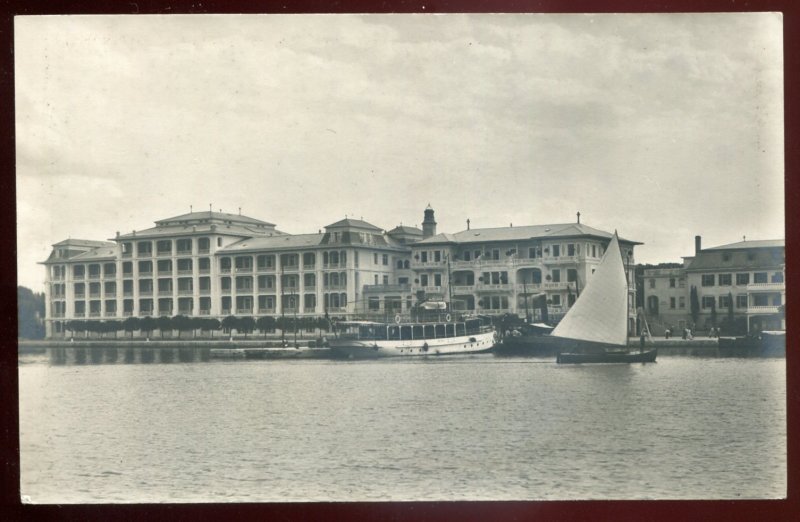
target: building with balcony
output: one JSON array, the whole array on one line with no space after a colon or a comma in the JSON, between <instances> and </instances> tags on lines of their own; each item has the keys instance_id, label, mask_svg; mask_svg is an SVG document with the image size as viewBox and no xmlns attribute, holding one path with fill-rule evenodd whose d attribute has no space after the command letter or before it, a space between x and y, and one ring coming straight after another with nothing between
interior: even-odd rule
<instances>
[{"instance_id":1,"label":"building with balcony","mask_svg":"<svg viewBox=\"0 0 800 522\"><path fill-rule=\"evenodd\" d=\"M785 303L785 240L768 240L746 241L705 249L701 249L701 236L695 236L695 255L685 257L682 268L644 270L644 306L649 321L658 331L668 326L681 330L688 326L707 331L715 320L718 326L725 322L732 322L731 329L738 323L743 331L785 330L785 317L783 310ZM691 313L692 287L697 295L698 319L695 325Z\"/></svg>"},{"instance_id":2,"label":"building with balcony","mask_svg":"<svg viewBox=\"0 0 800 522\"><path fill-rule=\"evenodd\" d=\"M574 301L601 258L611 235L579 223L465 230L452 234L437 234L433 210L429 205L424 214L423 229L401 225L387 231L362 220L345 218L311 234L288 234L277 230L274 224L244 216L211 211L195 212L157 221L154 227L115 236L111 241L66 240L55 244L46 262L46 334L51 337L65 334L64 322L74 319L116 319L183 315L197 317L256 316L355 316L392 317L409 314L415 305L425 300L448 300L456 310L493 315L513 313L538 317L534 299L546 299L550 320L559 318ZM621 240L629 264L632 268L634 241Z\"/></svg>"}]
</instances>

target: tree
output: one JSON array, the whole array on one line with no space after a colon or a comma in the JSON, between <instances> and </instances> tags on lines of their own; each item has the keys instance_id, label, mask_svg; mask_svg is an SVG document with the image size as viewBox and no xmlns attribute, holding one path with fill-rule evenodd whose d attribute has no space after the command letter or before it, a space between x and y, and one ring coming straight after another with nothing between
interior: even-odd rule
<instances>
[{"instance_id":1,"label":"tree","mask_svg":"<svg viewBox=\"0 0 800 522\"><path fill-rule=\"evenodd\" d=\"M146 333L147 338L149 338L156 326L156 320L150 316L146 316L140 320L139 325L140 329Z\"/></svg>"},{"instance_id":2,"label":"tree","mask_svg":"<svg viewBox=\"0 0 800 522\"><path fill-rule=\"evenodd\" d=\"M260 316L256 321L256 327L264 334L264 338L266 338L267 333L275 329L275 318L271 316Z\"/></svg>"},{"instance_id":3,"label":"tree","mask_svg":"<svg viewBox=\"0 0 800 522\"><path fill-rule=\"evenodd\" d=\"M246 316L239 319L238 324L238 330L244 333L246 339L249 332L251 334L255 327L255 320L250 316Z\"/></svg>"},{"instance_id":4,"label":"tree","mask_svg":"<svg viewBox=\"0 0 800 522\"><path fill-rule=\"evenodd\" d=\"M184 315L178 315L172 317L171 322L172 327L178 330L178 338L180 338L182 331L186 331L192 329L192 322L190 318Z\"/></svg>"},{"instance_id":5,"label":"tree","mask_svg":"<svg viewBox=\"0 0 800 522\"><path fill-rule=\"evenodd\" d=\"M219 330L221 327L221 323L218 319L214 318L209 318L205 319L202 319L203 323L203 328L209 330L211 333L213 339L213 332Z\"/></svg>"},{"instance_id":6,"label":"tree","mask_svg":"<svg viewBox=\"0 0 800 522\"><path fill-rule=\"evenodd\" d=\"M196 336L197 330L205 328L205 319L197 317L189 317L190 326L192 330L193 338L197 337Z\"/></svg>"},{"instance_id":7,"label":"tree","mask_svg":"<svg viewBox=\"0 0 800 522\"><path fill-rule=\"evenodd\" d=\"M130 332L131 339L133 336L133 332L140 328L140 318L131 316L126 318L122 323L122 329L126 332Z\"/></svg>"},{"instance_id":8,"label":"tree","mask_svg":"<svg viewBox=\"0 0 800 522\"><path fill-rule=\"evenodd\" d=\"M711 304L711 324L713 328L716 328L717 324L717 314L716 305L714 301L712 301Z\"/></svg>"},{"instance_id":9,"label":"tree","mask_svg":"<svg viewBox=\"0 0 800 522\"><path fill-rule=\"evenodd\" d=\"M690 312L693 322L696 326L699 318L700 309L700 305L696 286L692 285L690 292Z\"/></svg>"},{"instance_id":10,"label":"tree","mask_svg":"<svg viewBox=\"0 0 800 522\"><path fill-rule=\"evenodd\" d=\"M173 326L171 317L165 316L160 316L157 320L158 329L160 330L160 337L163 339L164 333L167 329L171 331Z\"/></svg>"},{"instance_id":11,"label":"tree","mask_svg":"<svg viewBox=\"0 0 800 522\"><path fill-rule=\"evenodd\" d=\"M223 331L232 335L233 329L237 328L238 322L238 318L232 315L229 315L222 320L221 324Z\"/></svg>"},{"instance_id":12,"label":"tree","mask_svg":"<svg viewBox=\"0 0 800 522\"><path fill-rule=\"evenodd\" d=\"M45 336L45 329L43 321L45 314L45 309L44 294L32 292L30 289L22 286L17 286L18 296L18 337L28 339L43 339Z\"/></svg>"}]
</instances>

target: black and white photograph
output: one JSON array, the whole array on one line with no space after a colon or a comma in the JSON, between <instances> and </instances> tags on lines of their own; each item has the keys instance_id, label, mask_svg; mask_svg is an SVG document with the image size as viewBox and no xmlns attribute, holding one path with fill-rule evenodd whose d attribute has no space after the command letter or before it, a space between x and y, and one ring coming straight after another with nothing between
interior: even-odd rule
<instances>
[{"instance_id":1,"label":"black and white photograph","mask_svg":"<svg viewBox=\"0 0 800 522\"><path fill-rule=\"evenodd\" d=\"M260 503L624 500L766 500L787 498L787 419L784 104L784 18L780 12L711 13L26 15L14 17L14 105L16 180L20 499L23 504Z\"/></svg>"}]
</instances>

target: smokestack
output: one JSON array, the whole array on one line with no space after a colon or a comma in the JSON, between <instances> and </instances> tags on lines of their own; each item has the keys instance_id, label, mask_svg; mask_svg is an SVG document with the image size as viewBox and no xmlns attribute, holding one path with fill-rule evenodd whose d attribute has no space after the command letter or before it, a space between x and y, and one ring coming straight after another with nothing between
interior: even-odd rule
<instances>
[{"instance_id":1,"label":"smokestack","mask_svg":"<svg viewBox=\"0 0 800 522\"><path fill-rule=\"evenodd\" d=\"M701 249L701 236L696 234L695 239L695 253L696 255L700 253Z\"/></svg>"}]
</instances>

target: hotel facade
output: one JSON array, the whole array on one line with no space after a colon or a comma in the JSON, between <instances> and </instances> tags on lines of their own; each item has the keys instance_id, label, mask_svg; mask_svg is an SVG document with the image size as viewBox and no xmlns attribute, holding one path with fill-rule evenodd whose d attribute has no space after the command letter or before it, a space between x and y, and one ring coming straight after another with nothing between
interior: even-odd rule
<instances>
[{"instance_id":1,"label":"hotel facade","mask_svg":"<svg viewBox=\"0 0 800 522\"><path fill-rule=\"evenodd\" d=\"M68 239L55 244L46 262L46 326L48 338L66 335L65 323L72 320L120 321L130 317L188 316L220 319L230 316L367 317L386 319L409 316L416 304L428 301L451 303L452 309L469 313L496 315L511 313L540 320L545 302L549 320L558 320L573 303L599 263L612 234L580 224L579 216L577 223L475 229L437 234L433 208L425 209L422 229L402 225L388 231L361 220L345 218L313 234L288 234L277 230L274 224L244 216L211 211L195 212L157 221L151 229L119 234L109 241ZM642 243L620 239L629 280L629 331L635 332L634 246Z\"/></svg>"},{"instance_id":2,"label":"hotel facade","mask_svg":"<svg viewBox=\"0 0 800 522\"><path fill-rule=\"evenodd\" d=\"M732 317L740 325L738 333L766 330L786 330L784 307L786 302L785 281L785 240L750 240L705 249L701 249L701 236L695 236L695 255L684 257L683 267L664 269L649 269L644 271L644 305L648 320L655 333L661 333L667 326L680 331L687 327L703 331L710 329L714 321L719 325ZM692 287L697 294L697 322L691 316Z\"/></svg>"}]
</instances>

